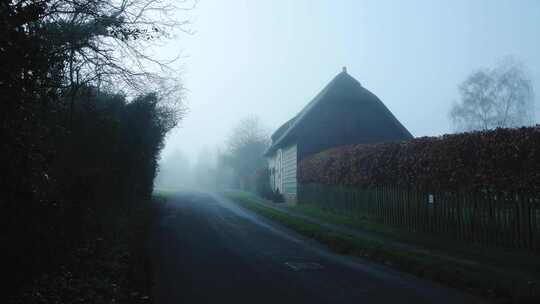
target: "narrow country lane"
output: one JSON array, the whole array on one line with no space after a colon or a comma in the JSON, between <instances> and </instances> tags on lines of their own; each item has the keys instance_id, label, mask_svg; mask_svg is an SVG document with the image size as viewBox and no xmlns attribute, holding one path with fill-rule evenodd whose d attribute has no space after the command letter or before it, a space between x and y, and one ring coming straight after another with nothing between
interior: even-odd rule
<instances>
[{"instance_id":1,"label":"narrow country lane","mask_svg":"<svg viewBox=\"0 0 540 304\"><path fill-rule=\"evenodd\" d=\"M372 303L475 303L473 299L463 293L437 285L365 260L335 255L316 243L242 209L219 195L196 192L180 192L162 208L159 223L153 233L151 244L155 274L155 287L154 294L156 303Z\"/></svg>"}]
</instances>

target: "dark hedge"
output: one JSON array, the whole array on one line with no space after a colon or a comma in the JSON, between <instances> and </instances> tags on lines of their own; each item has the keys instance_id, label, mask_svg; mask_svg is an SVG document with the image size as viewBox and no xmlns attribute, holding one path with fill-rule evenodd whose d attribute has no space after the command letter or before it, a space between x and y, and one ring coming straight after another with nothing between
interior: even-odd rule
<instances>
[{"instance_id":1,"label":"dark hedge","mask_svg":"<svg viewBox=\"0 0 540 304\"><path fill-rule=\"evenodd\" d=\"M346 146L327 150L304 159L299 165L298 179L300 183L313 183L365 187L389 185L433 191L484 191L530 193L540 193L540 124L533 127L525 127L517 129L502 129L447 135L439 137L421 137L409 141L375 144Z\"/></svg>"}]
</instances>

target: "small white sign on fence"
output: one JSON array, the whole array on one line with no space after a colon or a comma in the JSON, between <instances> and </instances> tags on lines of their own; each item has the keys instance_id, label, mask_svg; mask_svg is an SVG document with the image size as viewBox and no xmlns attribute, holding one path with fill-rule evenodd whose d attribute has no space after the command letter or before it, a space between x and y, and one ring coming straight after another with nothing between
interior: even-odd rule
<instances>
[{"instance_id":1,"label":"small white sign on fence","mask_svg":"<svg viewBox=\"0 0 540 304\"><path fill-rule=\"evenodd\" d=\"M429 204L433 204L434 202L434 196L433 194L429 194L428 197L428 202Z\"/></svg>"}]
</instances>

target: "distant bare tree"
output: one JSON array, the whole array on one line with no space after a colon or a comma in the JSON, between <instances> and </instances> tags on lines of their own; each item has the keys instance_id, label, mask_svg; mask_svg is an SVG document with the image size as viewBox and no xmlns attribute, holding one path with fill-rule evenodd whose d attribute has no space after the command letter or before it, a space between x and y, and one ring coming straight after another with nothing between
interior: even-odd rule
<instances>
[{"instance_id":1,"label":"distant bare tree","mask_svg":"<svg viewBox=\"0 0 540 304\"><path fill-rule=\"evenodd\" d=\"M208 190L215 190L216 184L216 167L217 157L214 151L208 147L203 147L198 151L194 165L192 169L191 179L193 184L196 188Z\"/></svg>"},{"instance_id":2,"label":"distant bare tree","mask_svg":"<svg viewBox=\"0 0 540 304\"><path fill-rule=\"evenodd\" d=\"M263 154L269 143L269 139L268 134L257 117L251 117L241 120L233 130L227 141L227 153L225 157L226 161L235 171L239 180L241 187L247 190L252 186L250 181L255 175L256 170L260 168L264 165L264 161Z\"/></svg>"},{"instance_id":3,"label":"distant bare tree","mask_svg":"<svg viewBox=\"0 0 540 304\"><path fill-rule=\"evenodd\" d=\"M157 188L168 189L178 189L192 185L192 167L187 156L178 149L166 158L161 160L159 166L159 171L155 180L155 185Z\"/></svg>"},{"instance_id":4,"label":"distant bare tree","mask_svg":"<svg viewBox=\"0 0 540 304\"><path fill-rule=\"evenodd\" d=\"M459 87L461 101L453 106L449 114L456 131L486 130L501 127L516 127L531 124L534 119L534 113L533 88L530 80L521 64L508 57L495 68L485 68L471 74Z\"/></svg>"},{"instance_id":5,"label":"distant bare tree","mask_svg":"<svg viewBox=\"0 0 540 304\"><path fill-rule=\"evenodd\" d=\"M227 143L227 147L229 151L233 153L241 149L249 144L256 143L264 143L268 141L268 135L265 129L263 128L259 118L254 116L245 118L240 121L233 130L232 134L228 138Z\"/></svg>"}]
</instances>

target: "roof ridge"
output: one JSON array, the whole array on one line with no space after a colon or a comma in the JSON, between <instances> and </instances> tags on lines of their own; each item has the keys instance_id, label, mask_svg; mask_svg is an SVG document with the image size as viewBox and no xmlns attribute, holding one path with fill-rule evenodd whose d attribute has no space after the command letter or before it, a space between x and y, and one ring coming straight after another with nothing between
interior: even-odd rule
<instances>
[{"instance_id":1,"label":"roof ridge","mask_svg":"<svg viewBox=\"0 0 540 304\"><path fill-rule=\"evenodd\" d=\"M279 127L272 135L272 143L263 154L268 155L274 151L285 141L289 139L291 134L303 120L320 102L328 100L327 95L336 84L342 85L344 84L352 90L349 94L353 94L354 98L359 98L363 101L373 104L377 110L375 110L379 115L383 116L386 121L390 124L393 129L400 133L405 137L413 137L410 133L399 121L380 99L370 91L362 86L359 81L347 73L346 68L331 80L317 95L292 118Z\"/></svg>"},{"instance_id":2,"label":"roof ridge","mask_svg":"<svg viewBox=\"0 0 540 304\"><path fill-rule=\"evenodd\" d=\"M322 100L325 95L331 87L335 84L337 79L342 75L346 75L351 78L354 79L354 78L346 73L346 69L338 74L328 83L325 86L307 105L303 107L301 111L297 113L294 117L286 122L274 132L271 137L272 138L276 135L281 128L288 124L290 124L280 135L276 140L272 142L271 146L265 151L265 154L269 153L275 146L283 140L297 124L298 121L303 117L316 105L319 100Z\"/></svg>"}]
</instances>

